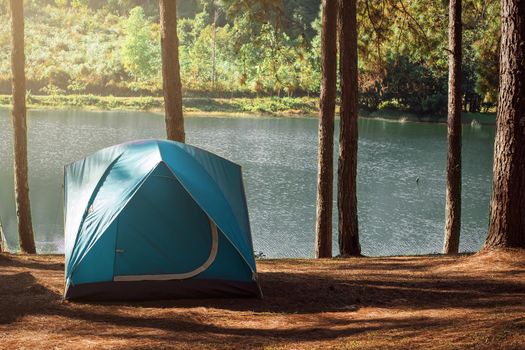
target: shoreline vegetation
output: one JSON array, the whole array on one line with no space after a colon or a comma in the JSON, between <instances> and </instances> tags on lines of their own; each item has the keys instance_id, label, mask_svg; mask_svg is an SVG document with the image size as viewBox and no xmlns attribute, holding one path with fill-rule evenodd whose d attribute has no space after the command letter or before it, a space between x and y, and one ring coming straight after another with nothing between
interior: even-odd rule
<instances>
[{"instance_id":1,"label":"shoreline vegetation","mask_svg":"<svg viewBox=\"0 0 525 350\"><path fill-rule=\"evenodd\" d=\"M261 115L267 115L279 117L318 117L318 97L241 97L223 98L201 97L185 97L183 101L183 109L185 114L192 115L202 114L209 115L227 115L231 116L250 115L254 116ZM85 95L27 95L27 109L47 109L101 111L139 111L162 112L163 108L163 97L126 97L102 96L87 94ZM446 123L446 115L420 115L410 112L393 109L383 109L372 111L361 109L358 115L362 118L376 119L397 122L407 122ZM482 125L495 125L495 112L462 112L463 124ZM11 95L0 95L0 108L11 108Z\"/></svg>"}]
</instances>

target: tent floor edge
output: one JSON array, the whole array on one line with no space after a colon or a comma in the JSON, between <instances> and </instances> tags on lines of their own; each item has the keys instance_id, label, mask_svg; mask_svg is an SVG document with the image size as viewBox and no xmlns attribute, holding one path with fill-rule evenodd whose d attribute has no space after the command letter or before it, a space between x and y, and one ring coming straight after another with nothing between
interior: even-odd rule
<instances>
[{"instance_id":1,"label":"tent floor edge","mask_svg":"<svg viewBox=\"0 0 525 350\"><path fill-rule=\"evenodd\" d=\"M228 298L237 297L241 298L260 297L260 289L258 283L254 281L234 281L210 279L190 279L186 280L148 281L123 281L117 282L113 281L105 282L88 283L68 286L65 292L64 299L74 301L141 301L202 298Z\"/></svg>"}]
</instances>

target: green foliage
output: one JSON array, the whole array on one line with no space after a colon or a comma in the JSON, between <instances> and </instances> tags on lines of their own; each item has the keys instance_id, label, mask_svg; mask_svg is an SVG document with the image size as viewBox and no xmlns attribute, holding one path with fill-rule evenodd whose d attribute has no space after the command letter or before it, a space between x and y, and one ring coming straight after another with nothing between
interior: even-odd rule
<instances>
[{"instance_id":1,"label":"green foliage","mask_svg":"<svg viewBox=\"0 0 525 350\"><path fill-rule=\"evenodd\" d=\"M484 102L490 104L495 104L497 100L497 95L499 71L499 53L500 31L500 21L499 16L500 10L498 1L487 2L483 9L483 15L485 19L473 39L473 58L476 74L475 87L477 92L484 97ZM478 29L478 25L473 25L474 28Z\"/></svg>"},{"instance_id":2,"label":"green foliage","mask_svg":"<svg viewBox=\"0 0 525 350\"><path fill-rule=\"evenodd\" d=\"M407 56L399 56L387 61L386 68L386 75L381 84L382 88L382 98L387 101L395 101L406 110L420 114L442 114L446 112L447 90L447 81L446 76L434 74L425 64L412 62Z\"/></svg>"},{"instance_id":3,"label":"green foliage","mask_svg":"<svg viewBox=\"0 0 525 350\"><path fill-rule=\"evenodd\" d=\"M152 29L152 25L145 17L144 10L140 7L136 7L131 10L128 18L124 21L125 39L122 48L121 59L124 67L132 76L141 81L148 81L153 77L160 78L160 72L161 58L159 44L160 37L158 31L154 33Z\"/></svg>"},{"instance_id":4,"label":"green foliage","mask_svg":"<svg viewBox=\"0 0 525 350\"><path fill-rule=\"evenodd\" d=\"M59 95L64 93L65 91L56 86L51 83L49 83L49 84L41 89L41 93L42 92L48 95Z\"/></svg>"},{"instance_id":5,"label":"green foliage","mask_svg":"<svg viewBox=\"0 0 525 350\"><path fill-rule=\"evenodd\" d=\"M178 2L178 28L181 77L185 96L223 96L280 97L315 96L319 93L320 71L320 29L318 0L189 0ZM28 88L38 94L61 95L65 94L130 95L151 95L160 97L162 84L157 0L27 0L26 5L26 47ZM442 114L446 107L446 84L448 71L447 46L447 1L412 1L368 0L358 2L359 102L368 110L394 108L407 112L425 114ZM497 96L499 26L499 6L496 1L464 0L464 29L463 100L472 112L493 105ZM0 29L0 93L10 93L10 27L3 25ZM289 100L269 98L262 103L237 102L234 109L276 112L284 108L296 109ZM0 0L0 22L9 23L6 0ZM113 109L110 97L104 104ZM84 103L76 97L70 103ZM142 101L147 108L153 101Z\"/></svg>"},{"instance_id":6,"label":"green foliage","mask_svg":"<svg viewBox=\"0 0 525 350\"><path fill-rule=\"evenodd\" d=\"M261 98L183 98L183 108L187 112L242 113L287 114L296 114L300 115L317 113L317 99L313 97L288 98L265 97ZM36 95L28 94L27 102L30 107L43 108L72 108L112 110L159 110L163 108L163 98L147 96L141 97L130 97L102 96L89 94L49 95ZM11 95L0 95L0 107L7 107L11 105Z\"/></svg>"}]
</instances>

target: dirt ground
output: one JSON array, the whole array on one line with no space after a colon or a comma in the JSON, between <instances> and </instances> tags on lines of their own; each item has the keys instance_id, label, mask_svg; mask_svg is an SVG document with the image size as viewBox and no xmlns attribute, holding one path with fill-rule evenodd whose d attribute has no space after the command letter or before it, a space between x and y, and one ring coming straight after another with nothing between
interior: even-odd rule
<instances>
[{"instance_id":1,"label":"dirt ground","mask_svg":"<svg viewBox=\"0 0 525 350\"><path fill-rule=\"evenodd\" d=\"M525 251L499 251L471 256L448 257L432 256L319 260L261 260L257 262L265 299L219 299L111 304L63 302L63 256L28 256L0 255L0 349L153 349L162 348L203 349L241 349L250 348L273 349L377 349L388 348L411 349L525 349Z\"/></svg>"}]
</instances>

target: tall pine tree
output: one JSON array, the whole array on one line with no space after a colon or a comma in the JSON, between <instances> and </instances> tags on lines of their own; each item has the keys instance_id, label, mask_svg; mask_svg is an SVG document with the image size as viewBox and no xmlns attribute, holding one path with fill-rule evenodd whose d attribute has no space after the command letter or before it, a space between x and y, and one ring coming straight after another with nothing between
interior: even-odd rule
<instances>
[{"instance_id":1,"label":"tall pine tree","mask_svg":"<svg viewBox=\"0 0 525 350\"><path fill-rule=\"evenodd\" d=\"M461 113L462 102L461 97L462 29L461 0L449 0L449 66L448 89L448 142L447 165L446 203L445 214L445 237L443 250L445 254L458 254L459 246L461 219L461 138L462 134Z\"/></svg>"},{"instance_id":2,"label":"tall pine tree","mask_svg":"<svg viewBox=\"0 0 525 350\"><path fill-rule=\"evenodd\" d=\"M341 94L340 119L339 154L338 163L338 214L339 248L341 256L359 256L361 252L358 229L357 194L357 162L358 140L358 70L356 0L339 0L339 19L338 23L339 35Z\"/></svg>"},{"instance_id":3,"label":"tall pine tree","mask_svg":"<svg viewBox=\"0 0 525 350\"><path fill-rule=\"evenodd\" d=\"M24 2L20 0L10 0L12 32L12 91L13 99L12 120L14 135L13 152L14 150L14 177L16 209L20 244L20 248L23 253L33 254L36 253L32 223L29 194L28 177L27 140L26 107L26 103L25 99L26 93L24 39Z\"/></svg>"},{"instance_id":4,"label":"tall pine tree","mask_svg":"<svg viewBox=\"0 0 525 350\"><path fill-rule=\"evenodd\" d=\"M177 28L177 21L176 0L160 0L160 17L161 39L162 70L165 111L165 119L167 138L174 141L185 142L185 138L184 123L182 107L182 88L181 84Z\"/></svg>"},{"instance_id":5,"label":"tall pine tree","mask_svg":"<svg viewBox=\"0 0 525 350\"><path fill-rule=\"evenodd\" d=\"M493 172L493 183L488 234L485 244L485 250L500 247L525 248L525 0L501 0L501 33L499 90Z\"/></svg>"},{"instance_id":6,"label":"tall pine tree","mask_svg":"<svg viewBox=\"0 0 525 350\"><path fill-rule=\"evenodd\" d=\"M321 68L322 72L321 79L320 112L318 138L319 139L318 150L317 208L315 254L317 258L332 257L332 228L333 172L333 144L336 89L337 51L337 0L323 0L322 7L321 56Z\"/></svg>"}]
</instances>

